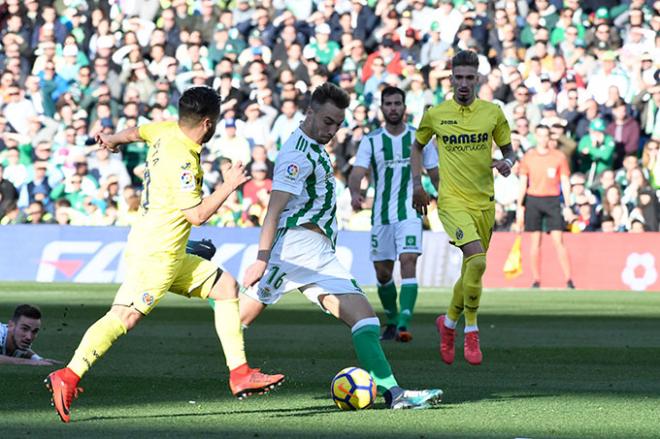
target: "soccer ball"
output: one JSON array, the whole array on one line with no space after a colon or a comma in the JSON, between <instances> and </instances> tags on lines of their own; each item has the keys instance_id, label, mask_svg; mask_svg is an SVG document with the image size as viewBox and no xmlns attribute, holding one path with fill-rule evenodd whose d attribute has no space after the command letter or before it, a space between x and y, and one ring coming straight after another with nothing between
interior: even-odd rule
<instances>
[{"instance_id":1,"label":"soccer ball","mask_svg":"<svg viewBox=\"0 0 660 439\"><path fill-rule=\"evenodd\" d=\"M348 367L338 372L332 381L331 386L331 396L336 405L342 410L358 410L372 407L375 401L377 392L376 385L370 374L366 371L357 367Z\"/></svg>"}]
</instances>

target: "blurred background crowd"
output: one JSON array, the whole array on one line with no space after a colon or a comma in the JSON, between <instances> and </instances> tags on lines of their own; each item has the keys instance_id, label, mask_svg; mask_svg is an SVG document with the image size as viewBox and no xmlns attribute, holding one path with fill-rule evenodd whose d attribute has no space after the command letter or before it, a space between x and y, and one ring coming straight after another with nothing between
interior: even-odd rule
<instances>
[{"instance_id":1,"label":"blurred background crowd","mask_svg":"<svg viewBox=\"0 0 660 439\"><path fill-rule=\"evenodd\" d=\"M512 127L513 145L520 156L536 146L536 126L551 126L550 147L560 149L569 159L572 213L565 215L569 231L657 231L659 218L660 163L658 151L660 138L660 1L498 0L295 0L142 0L0 0L0 224L49 223L80 225L130 225L138 213L146 145L133 143L115 156L94 147L94 135L176 117L178 96L190 85L207 84L217 89L223 98L222 118L214 137L203 149L204 191L209 194L222 180L223 170L233 161L244 161L253 179L229 200L208 223L215 226L259 226L265 214L277 150L303 118L312 88L330 79L349 92L352 98L345 124L327 147L337 176L338 216L341 229L369 230L369 196L363 212L352 212L346 181L361 138L380 125L379 92L387 84L405 89L409 123L416 127L427 107L451 98L449 58L459 49L477 51L483 80L477 96L501 105ZM495 177L497 230L512 230L519 188L517 165L511 178ZM442 228L434 215L429 215L429 229ZM373 188L365 183L366 194L373 197Z\"/></svg>"}]
</instances>

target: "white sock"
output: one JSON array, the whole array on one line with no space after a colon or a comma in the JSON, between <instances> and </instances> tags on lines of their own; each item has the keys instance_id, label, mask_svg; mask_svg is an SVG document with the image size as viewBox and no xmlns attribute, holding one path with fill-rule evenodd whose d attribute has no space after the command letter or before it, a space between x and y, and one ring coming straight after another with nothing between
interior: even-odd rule
<instances>
[{"instance_id":1,"label":"white sock","mask_svg":"<svg viewBox=\"0 0 660 439\"><path fill-rule=\"evenodd\" d=\"M446 327L450 329L455 329L456 327L457 322L451 319L447 316L445 315L444 323L445 327Z\"/></svg>"},{"instance_id":2,"label":"white sock","mask_svg":"<svg viewBox=\"0 0 660 439\"><path fill-rule=\"evenodd\" d=\"M464 333L477 332L478 332L478 326L474 325L475 326L468 326L466 325L464 329Z\"/></svg>"}]
</instances>

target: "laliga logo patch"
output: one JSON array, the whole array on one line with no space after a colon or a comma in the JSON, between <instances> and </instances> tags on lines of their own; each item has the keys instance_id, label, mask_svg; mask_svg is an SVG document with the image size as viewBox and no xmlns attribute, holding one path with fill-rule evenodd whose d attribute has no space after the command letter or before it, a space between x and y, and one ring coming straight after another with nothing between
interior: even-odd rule
<instances>
[{"instance_id":1,"label":"laliga logo patch","mask_svg":"<svg viewBox=\"0 0 660 439\"><path fill-rule=\"evenodd\" d=\"M288 165L286 169L287 177L294 179L299 175L299 168L297 164L292 163Z\"/></svg>"},{"instance_id":2,"label":"laliga logo patch","mask_svg":"<svg viewBox=\"0 0 660 439\"><path fill-rule=\"evenodd\" d=\"M145 305L150 306L154 303L154 296L147 292L144 292L142 296L142 300Z\"/></svg>"},{"instance_id":3,"label":"laliga logo patch","mask_svg":"<svg viewBox=\"0 0 660 439\"><path fill-rule=\"evenodd\" d=\"M460 241L463 237L464 235L462 230L463 229L457 228L456 233L455 232L456 239Z\"/></svg>"},{"instance_id":4,"label":"laliga logo patch","mask_svg":"<svg viewBox=\"0 0 660 439\"><path fill-rule=\"evenodd\" d=\"M190 170L183 170L180 177L181 189L185 191L190 191L194 190L196 185L195 178L193 174Z\"/></svg>"}]
</instances>

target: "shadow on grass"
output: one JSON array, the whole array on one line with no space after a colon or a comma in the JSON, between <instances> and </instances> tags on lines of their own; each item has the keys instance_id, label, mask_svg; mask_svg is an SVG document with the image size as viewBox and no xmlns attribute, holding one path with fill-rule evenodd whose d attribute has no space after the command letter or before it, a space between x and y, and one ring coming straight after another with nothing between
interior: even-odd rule
<instances>
[{"instance_id":1,"label":"shadow on grass","mask_svg":"<svg viewBox=\"0 0 660 439\"><path fill-rule=\"evenodd\" d=\"M337 409L326 404L312 407L296 408L275 408L273 409L263 408L248 410L235 410L213 411L197 413L179 413L140 415L104 416L95 416L87 418L72 420L71 423L82 423L105 420L130 420L134 419L185 418L189 418L215 416L221 416L255 414L267 417L277 417L288 416L299 417L312 416L337 413Z\"/></svg>"}]
</instances>

